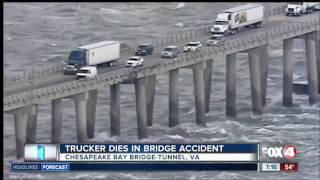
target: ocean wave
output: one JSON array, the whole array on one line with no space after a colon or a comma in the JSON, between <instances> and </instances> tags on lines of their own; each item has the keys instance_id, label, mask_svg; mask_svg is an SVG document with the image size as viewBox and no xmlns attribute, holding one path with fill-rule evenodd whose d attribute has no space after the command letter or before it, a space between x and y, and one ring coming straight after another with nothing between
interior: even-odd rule
<instances>
[{"instance_id":1,"label":"ocean wave","mask_svg":"<svg viewBox=\"0 0 320 180\"><path fill-rule=\"evenodd\" d=\"M25 5L26 9L29 10L33 10L37 9L41 10L45 8L39 6Z\"/></svg>"},{"instance_id":2,"label":"ocean wave","mask_svg":"<svg viewBox=\"0 0 320 180\"><path fill-rule=\"evenodd\" d=\"M185 25L181 22L177 23L174 25L178 27L183 27Z\"/></svg>"},{"instance_id":3,"label":"ocean wave","mask_svg":"<svg viewBox=\"0 0 320 180\"><path fill-rule=\"evenodd\" d=\"M163 135L167 138L172 139L177 139L182 140L186 138L180 135Z\"/></svg>"},{"instance_id":4,"label":"ocean wave","mask_svg":"<svg viewBox=\"0 0 320 180\"><path fill-rule=\"evenodd\" d=\"M117 15L122 14L125 12L116 9L106 8L101 8L99 9L108 14L112 14Z\"/></svg>"},{"instance_id":5,"label":"ocean wave","mask_svg":"<svg viewBox=\"0 0 320 180\"><path fill-rule=\"evenodd\" d=\"M293 49L294 52L305 52L305 49Z\"/></svg>"}]
</instances>

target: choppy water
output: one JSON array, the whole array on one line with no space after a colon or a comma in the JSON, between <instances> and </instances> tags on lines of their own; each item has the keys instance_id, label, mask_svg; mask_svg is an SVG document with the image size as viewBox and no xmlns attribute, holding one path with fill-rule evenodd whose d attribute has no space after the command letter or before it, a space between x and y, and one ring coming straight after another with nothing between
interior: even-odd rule
<instances>
[{"instance_id":1,"label":"choppy water","mask_svg":"<svg viewBox=\"0 0 320 180\"><path fill-rule=\"evenodd\" d=\"M319 179L320 161L319 157L320 135L319 105L308 106L308 97L300 95L294 95L294 106L290 108L283 107L281 103L282 93L282 51L281 46L273 48L269 70L268 89L268 104L263 115L255 116L251 114L250 85L247 56L240 54L237 64L238 72L237 96L238 118L225 118L225 64L223 59L216 59L213 68L212 91L210 111L207 115L208 124L206 128L195 126L195 113L191 70L182 69L179 76L180 90L180 117L181 125L174 128L168 128L168 74L157 75L156 93L154 109L154 125L149 130L149 139L143 140L137 140L134 89L133 85L121 85L121 137L111 138L109 132L109 89L99 89L95 140L102 142L191 142L198 142L209 141L213 143L224 142L265 142L294 143L298 148L298 157L300 161L299 173L282 173L214 172L202 171L174 172L75 172L67 174L55 173L12 173L9 169L10 162L15 161L15 141L13 115L4 113L4 179L188 179L192 180L205 179L282 179L305 179L312 180ZM79 43L83 44L108 39L116 39L124 42L133 43L137 40L144 40L168 34L185 28L211 24L219 10L235 6L240 3L173 3L4 3L4 75L16 75L33 66L43 66L63 61L70 49L77 47ZM63 101L63 139L67 142L76 142L76 129L74 104L70 101ZM51 114L50 105L43 105L39 107L37 142L50 142L51 126ZM295 78L306 80L305 54L303 43L296 41L295 46Z\"/></svg>"}]
</instances>

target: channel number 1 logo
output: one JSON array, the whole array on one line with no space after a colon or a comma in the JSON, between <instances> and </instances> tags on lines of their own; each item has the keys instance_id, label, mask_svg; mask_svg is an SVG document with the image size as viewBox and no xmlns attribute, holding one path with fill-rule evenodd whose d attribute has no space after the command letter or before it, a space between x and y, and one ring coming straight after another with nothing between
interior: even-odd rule
<instances>
[{"instance_id":1,"label":"channel number 1 logo","mask_svg":"<svg viewBox=\"0 0 320 180\"><path fill-rule=\"evenodd\" d=\"M262 150L263 155L266 156L273 158L282 158L284 157L288 159L294 159L296 156L296 147L294 146L285 146L284 148L282 147L263 147Z\"/></svg>"},{"instance_id":2,"label":"channel number 1 logo","mask_svg":"<svg viewBox=\"0 0 320 180\"><path fill-rule=\"evenodd\" d=\"M45 147L42 145L37 145L37 156L38 160L45 160Z\"/></svg>"}]
</instances>

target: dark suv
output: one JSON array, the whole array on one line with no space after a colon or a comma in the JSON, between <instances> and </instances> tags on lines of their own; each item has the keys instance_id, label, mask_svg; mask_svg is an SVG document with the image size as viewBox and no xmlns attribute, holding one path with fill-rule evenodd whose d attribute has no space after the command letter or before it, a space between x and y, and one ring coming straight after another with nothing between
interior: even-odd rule
<instances>
[{"instance_id":1,"label":"dark suv","mask_svg":"<svg viewBox=\"0 0 320 180\"><path fill-rule=\"evenodd\" d=\"M149 44L143 44L139 45L135 53L136 56L143 56L150 55L152 54L154 49L153 45Z\"/></svg>"}]
</instances>

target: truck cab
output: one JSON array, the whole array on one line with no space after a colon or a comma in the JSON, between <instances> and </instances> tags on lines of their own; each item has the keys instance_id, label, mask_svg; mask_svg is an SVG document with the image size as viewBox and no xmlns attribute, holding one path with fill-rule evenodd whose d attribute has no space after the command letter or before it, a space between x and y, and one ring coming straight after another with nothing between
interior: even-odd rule
<instances>
[{"instance_id":1,"label":"truck cab","mask_svg":"<svg viewBox=\"0 0 320 180\"><path fill-rule=\"evenodd\" d=\"M298 16L302 15L303 14L309 14L313 12L314 10L318 8L320 3L302 2L289 2L288 1L287 6L285 11L287 16L291 15Z\"/></svg>"},{"instance_id":2,"label":"truck cab","mask_svg":"<svg viewBox=\"0 0 320 180\"><path fill-rule=\"evenodd\" d=\"M94 66L88 66L80 68L80 70L76 73L77 77L77 79L91 79L96 77L97 75L97 68Z\"/></svg>"},{"instance_id":3,"label":"truck cab","mask_svg":"<svg viewBox=\"0 0 320 180\"><path fill-rule=\"evenodd\" d=\"M230 17L230 13L222 13L218 14L215 22L212 28L211 29L211 33L214 34L225 34L229 29L229 23Z\"/></svg>"},{"instance_id":4,"label":"truck cab","mask_svg":"<svg viewBox=\"0 0 320 180\"><path fill-rule=\"evenodd\" d=\"M78 49L73 51L72 51L69 56L68 61L65 65L64 68L64 74L67 75L75 75L80 69L80 68L86 64L86 50Z\"/></svg>"},{"instance_id":5,"label":"truck cab","mask_svg":"<svg viewBox=\"0 0 320 180\"><path fill-rule=\"evenodd\" d=\"M303 2L289 2L287 5L286 10L286 14L287 16L290 15L300 16L304 11Z\"/></svg>"}]
</instances>

